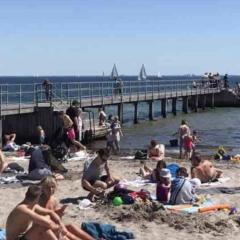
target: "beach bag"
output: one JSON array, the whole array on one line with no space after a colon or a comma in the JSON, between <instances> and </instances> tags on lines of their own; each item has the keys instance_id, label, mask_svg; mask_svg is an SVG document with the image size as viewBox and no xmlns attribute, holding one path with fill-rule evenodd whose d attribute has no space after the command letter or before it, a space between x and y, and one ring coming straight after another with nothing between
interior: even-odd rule
<instances>
[{"instance_id":1,"label":"beach bag","mask_svg":"<svg viewBox=\"0 0 240 240\"><path fill-rule=\"evenodd\" d=\"M173 139L169 141L171 147L177 147L178 145L178 139Z\"/></svg>"},{"instance_id":2,"label":"beach bag","mask_svg":"<svg viewBox=\"0 0 240 240\"><path fill-rule=\"evenodd\" d=\"M147 160L147 150L138 150L135 154L135 159L146 160Z\"/></svg>"},{"instance_id":3,"label":"beach bag","mask_svg":"<svg viewBox=\"0 0 240 240\"><path fill-rule=\"evenodd\" d=\"M52 154L58 159L64 159L68 152L68 148L66 144L63 141L62 143L54 145L53 143L52 148Z\"/></svg>"},{"instance_id":4,"label":"beach bag","mask_svg":"<svg viewBox=\"0 0 240 240\"><path fill-rule=\"evenodd\" d=\"M51 168L51 170L59 173L66 173L68 171L58 160L53 154L51 150L52 149L42 150L43 156L46 162Z\"/></svg>"}]
</instances>

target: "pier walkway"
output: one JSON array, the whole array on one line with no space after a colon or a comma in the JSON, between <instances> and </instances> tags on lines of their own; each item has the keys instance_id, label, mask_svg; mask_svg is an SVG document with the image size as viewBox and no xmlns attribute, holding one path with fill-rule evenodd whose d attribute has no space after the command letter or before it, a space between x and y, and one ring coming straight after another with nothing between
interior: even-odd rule
<instances>
[{"instance_id":1,"label":"pier walkway","mask_svg":"<svg viewBox=\"0 0 240 240\"><path fill-rule=\"evenodd\" d=\"M148 102L156 100L183 98L194 96L214 94L221 91L220 87L205 86L200 84L194 87L193 84L193 80L167 80L160 79L156 80L136 81L123 81L121 86L117 86L115 82L80 82L58 83L51 84L50 95L50 101L46 101L45 96L45 90L41 84L0 84L0 116L19 114L34 112L37 107L52 107L56 110L65 110L72 100L78 100L82 108L100 107L107 105L116 105L129 103ZM197 79L195 82L199 82Z\"/></svg>"}]
</instances>

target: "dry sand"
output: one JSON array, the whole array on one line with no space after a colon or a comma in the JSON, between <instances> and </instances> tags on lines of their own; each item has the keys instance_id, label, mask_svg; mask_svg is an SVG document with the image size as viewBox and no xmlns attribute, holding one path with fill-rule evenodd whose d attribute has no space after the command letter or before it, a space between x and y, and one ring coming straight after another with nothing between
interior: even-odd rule
<instances>
[{"instance_id":1,"label":"dry sand","mask_svg":"<svg viewBox=\"0 0 240 240\"><path fill-rule=\"evenodd\" d=\"M227 212L222 211L214 213L189 215L178 214L159 209L157 204L148 206L141 204L137 204L130 206L125 205L119 207L115 207L111 205L97 205L95 208L87 210L80 210L78 207L78 200L82 197L87 196L87 192L82 189L81 184L81 179L83 166L83 162L69 162L64 165L70 170L71 175L71 179L60 181L58 187L57 196L62 202L68 204L63 221L67 223L75 223L80 225L82 221L97 221L103 223L110 223L115 225L121 230L127 230L132 231L135 235L136 239L142 240L155 239L209 239L239 239L240 233L240 213L229 216ZM240 172L238 165L222 163L217 163L218 167L223 170L225 176L231 179L224 184L212 187L204 188L204 193L208 193L215 202L222 203L228 203L240 209L240 193L234 194L220 193L220 187L226 187L230 188L239 186ZM22 187L15 189L9 188L6 184L6 188L0 188L1 193L0 204L0 228L4 227L8 215L12 208L23 199L27 187ZM136 178L136 174L139 170L140 162L136 160L120 160L117 158L109 161L112 171L122 178L132 180ZM168 158L168 162L180 162L176 159ZM151 191L155 192L154 187L143 187ZM181 165L189 167L189 163L183 161ZM149 163L153 167L156 163ZM26 167L27 163L21 164Z\"/></svg>"}]
</instances>

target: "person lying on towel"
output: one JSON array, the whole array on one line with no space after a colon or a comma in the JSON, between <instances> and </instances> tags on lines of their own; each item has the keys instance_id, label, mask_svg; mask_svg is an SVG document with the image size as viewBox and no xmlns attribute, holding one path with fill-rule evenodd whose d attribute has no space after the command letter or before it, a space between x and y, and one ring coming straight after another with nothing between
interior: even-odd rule
<instances>
[{"instance_id":1,"label":"person lying on towel","mask_svg":"<svg viewBox=\"0 0 240 240\"><path fill-rule=\"evenodd\" d=\"M113 176L108 166L108 162L107 162L110 156L110 154L109 150L105 149L101 149L96 153L98 154L96 158L91 162L87 162L85 163L83 175L82 180L82 187L91 193L87 196L92 202L96 196L100 197L104 195L106 189L111 187L118 183L119 181L118 177ZM103 171L105 168L106 174L107 175L103 175Z\"/></svg>"},{"instance_id":2,"label":"person lying on towel","mask_svg":"<svg viewBox=\"0 0 240 240\"><path fill-rule=\"evenodd\" d=\"M192 165L191 172L191 177L193 178L197 178L202 182L200 183L205 183L215 181L222 176L222 171L214 167L212 162L208 160L202 160L201 156L198 154L194 154L191 158Z\"/></svg>"}]
</instances>

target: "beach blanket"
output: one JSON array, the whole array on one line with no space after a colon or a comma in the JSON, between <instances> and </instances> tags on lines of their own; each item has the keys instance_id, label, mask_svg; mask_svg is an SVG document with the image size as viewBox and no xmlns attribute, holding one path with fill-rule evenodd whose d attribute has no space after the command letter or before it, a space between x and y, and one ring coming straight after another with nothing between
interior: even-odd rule
<instances>
[{"instance_id":1,"label":"beach blanket","mask_svg":"<svg viewBox=\"0 0 240 240\"><path fill-rule=\"evenodd\" d=\"M148 185L153 185L157 184L151 181L152 180L143 179L140 177L134 180L129 181L129 180L124 179L119 183L122 184L123 184L127 186L138 187L140 187Z\"/></svg>"},{"instance_id":2,"label":"beach blanket","mask_svg":"<svg viewBox=\"0 0 240 240\"><path fill-rule=\"evenodd\" d=\"M20 180L15 177L17 176L11 176L7 177L0 177L0 184L7 184L20 182Z\"/></svg>"},{"instance_id":3,"label":"beach blanket","mask_svg":"<svg viewBox=\"0 0 240 240\"><path fill-rule=\"evenodd\" d=\"M66 160L71 161L86 161L94 159L96 156L95 154L91 155L84 151L80 151L75 153L72 156Z\"/></svg>"},{"instance_id":4,"label":"beach blanket","mask_svg":"<svg viewBox=\"0 0 240 240\"><path fill-rule=\"evenodd\" d=\"M189 204L173 205L165 205L164 207L167 209L178 212L184 213L195 214L199 212L199 208L200 209L204 207L209 207L215 205L213 201L210 199L205 199L203 202L203 203L196 205Z\"/></svg>"},{"instance_id":5,"label":"beach blanket","mask_svg":"<svg viewBox=\"0 0 240 240\"><path fill-rule=\"evenodd\" d=\"M6 240L6 233L5 229L0 229L0 240Z\"/></svg>"},{"instance_id":6,"label":"beach blanket","mask_svg":"<svg viewBox=\"0 0 240 240\"><path fill-rule=\"evenodd\" d=\"M120 232L116 230L116 227L110 224L102 224L93 222L89 222L87 223L83 222L81 228L85 231L95 239L98 240L102 239L111 240L119 240L134 239L134 237L133 233L129 232Z\"/></svg>"},{"instance_id":7,"label":"beach blanket","mask_svg":"<svg viewBox=\"0 0 240 240\"><path fill-rule=\"evenodd\" d=\"M228 177L222 177L217 180L217 181L205 183L202 183L200 187L204 187L215 186L220 185L230 180L230 178Z\"/></svg>"}]
</instances>

